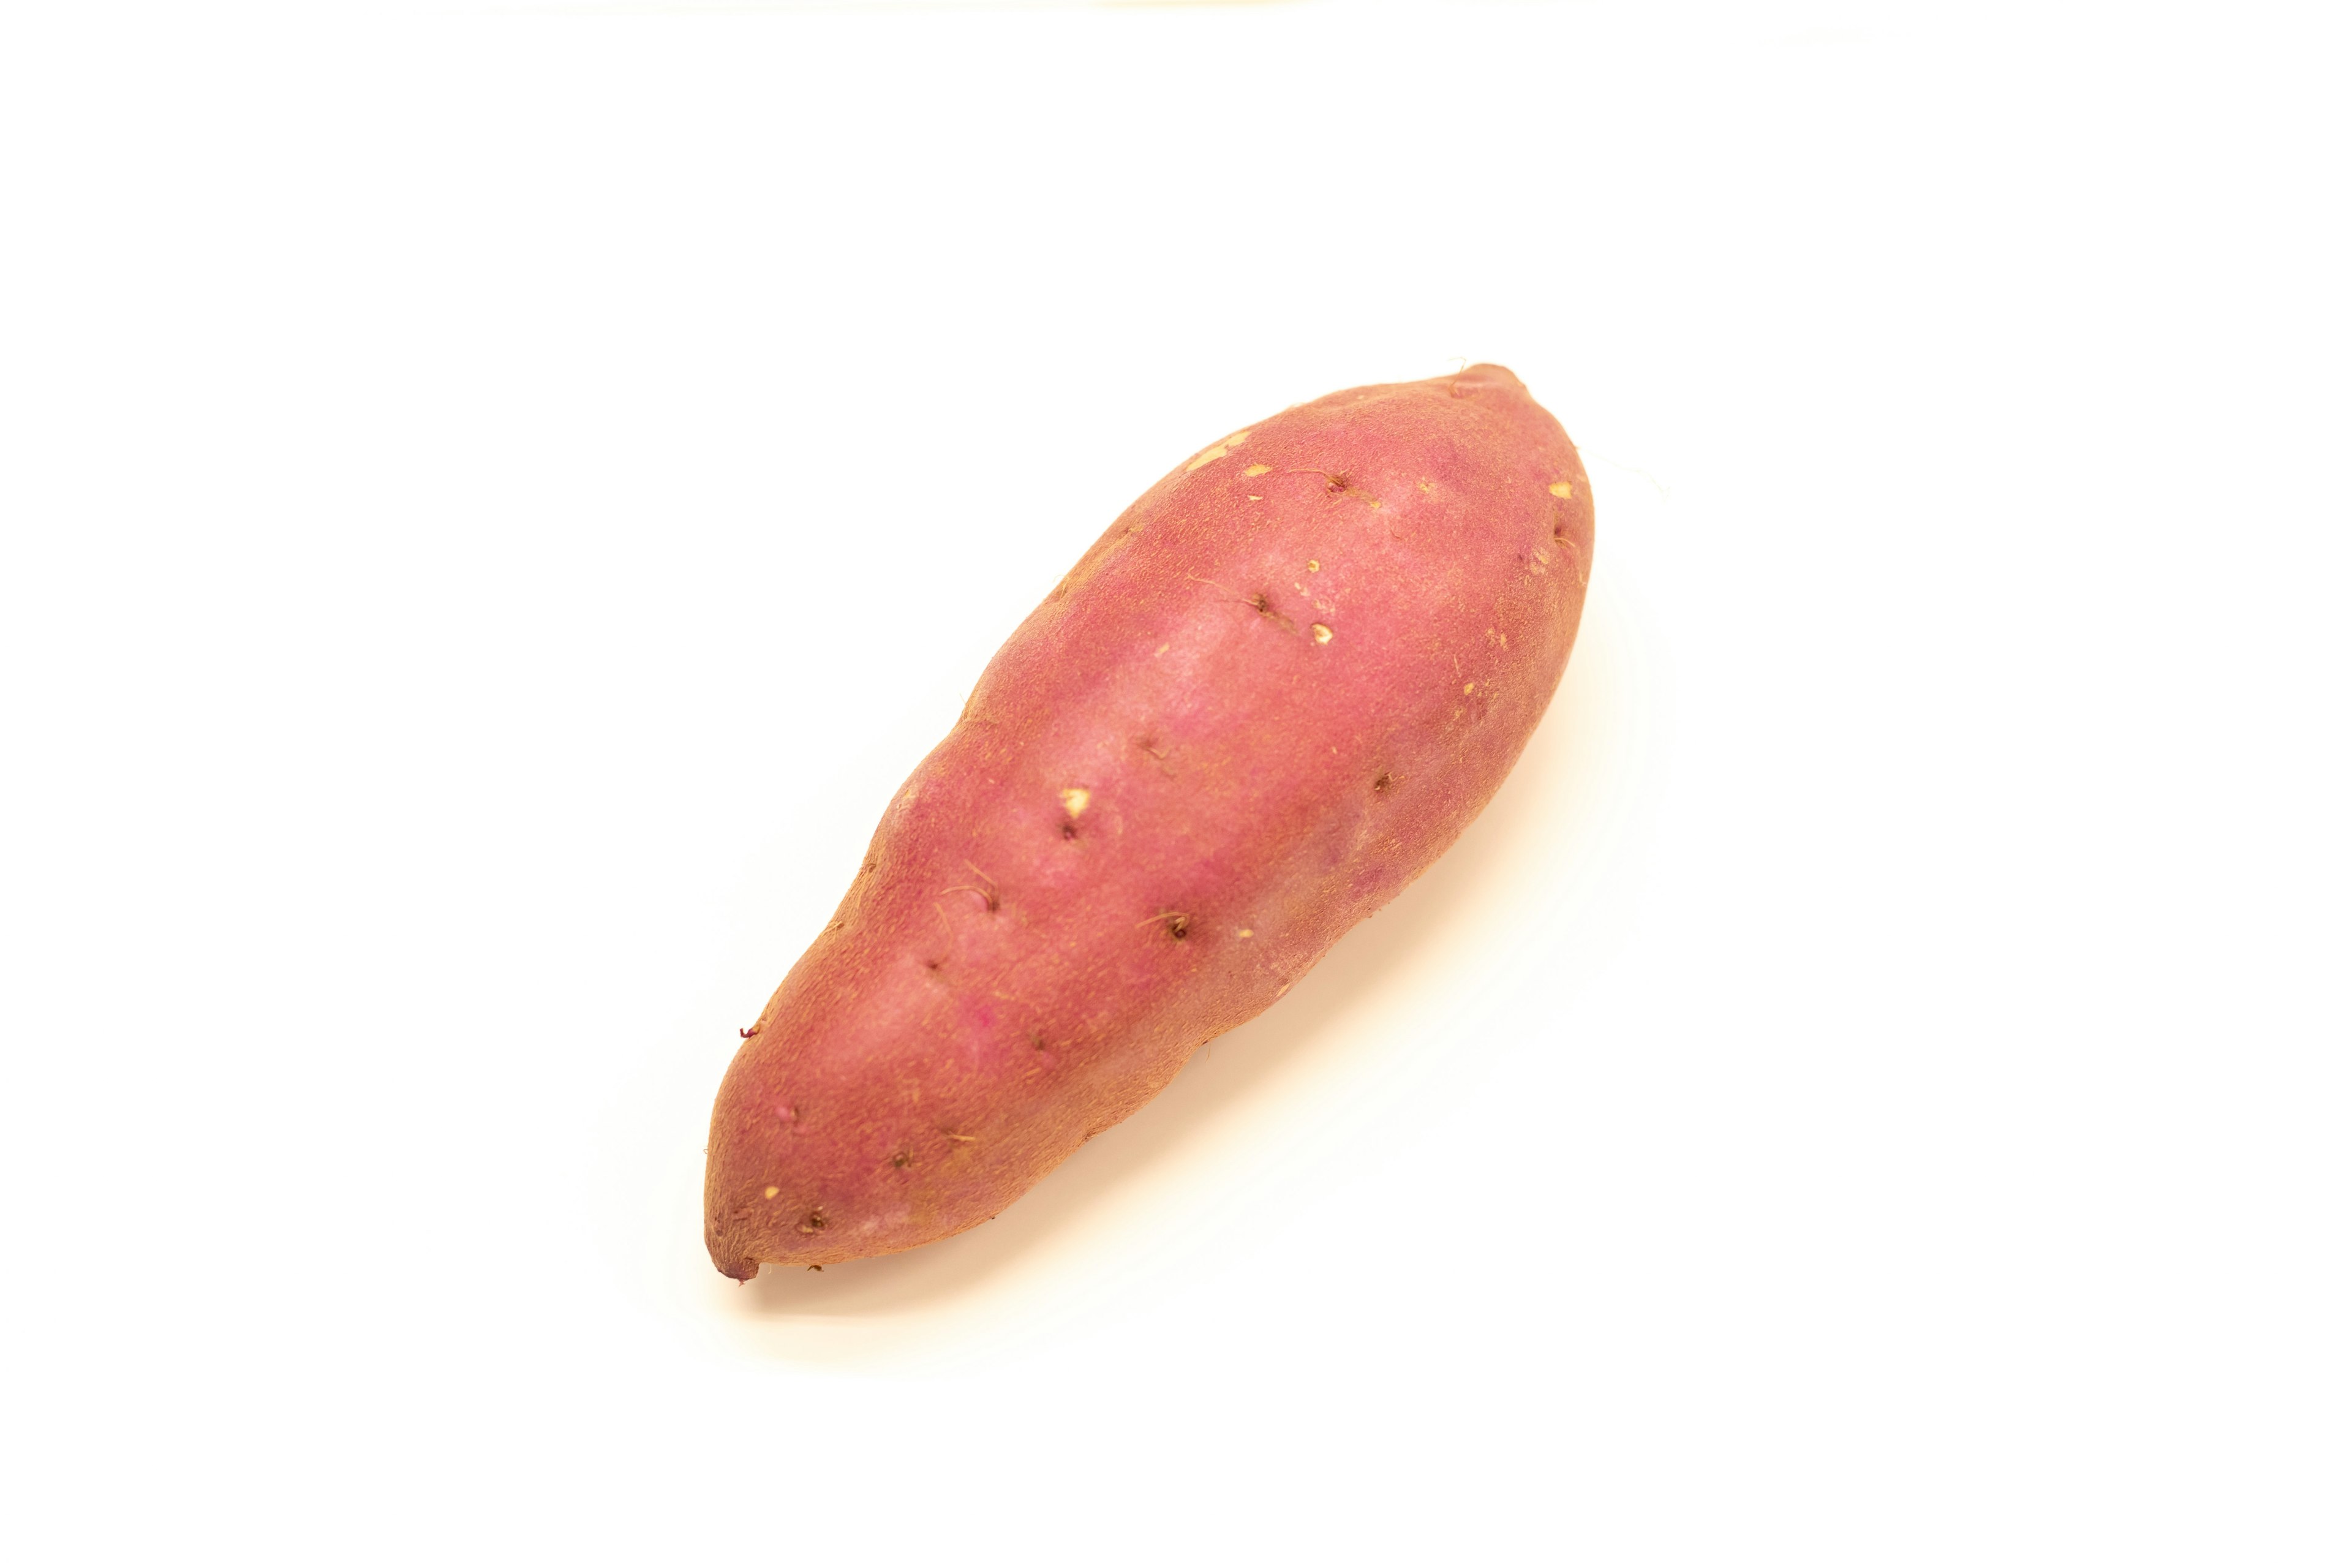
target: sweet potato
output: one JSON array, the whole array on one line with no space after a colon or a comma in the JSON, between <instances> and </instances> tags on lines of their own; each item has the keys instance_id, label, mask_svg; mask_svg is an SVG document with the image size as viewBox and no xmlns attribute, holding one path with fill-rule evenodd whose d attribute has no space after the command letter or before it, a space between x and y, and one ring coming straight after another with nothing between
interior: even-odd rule
<instances>
[{"instance_id":1,"label":"sweet potato","mask_svg":"<svg viewBox=\"0 0 2352 1568\"><path fill-rule=\"evenodd\" d=\"M749 1279L762 1261L819 1265L911 1247L990 1219L1090 1138L1141 1107L1203 1042L1268 1007L1338 940L1433 861L1496 792L1546 708L1570 653L1588 577L1593 516L1583 468L1561 428L1507 370L1483 364L1456 376L1339 392L1223 437L1178 466L1117 520L993 658L954 728L900 789L837 913L770 999L725 1077L711 1121L706 1194L706 1242L721 1273Z\"/></svg>"}]
</instances>

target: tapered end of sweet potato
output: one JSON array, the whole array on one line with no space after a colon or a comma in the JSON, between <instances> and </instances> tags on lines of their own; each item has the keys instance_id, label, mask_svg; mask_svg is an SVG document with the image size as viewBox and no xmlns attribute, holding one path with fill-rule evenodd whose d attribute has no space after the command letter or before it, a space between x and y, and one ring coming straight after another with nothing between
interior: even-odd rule
<instances>
[{"instance_id":1,"label":"tapered end of sweet potato","mask_svg":"<svg viewBox=\"0 0 2352 1568\"><path fill-rule=\"evenodd\" d=\"M709 1249L714 1264L721 1274L740 1282L747 1282L757 1276L760 1267L759 1260L748 1256L741 1248L726 1238L713 1235L709 1241Z\"/></svg>"}]
</instances>

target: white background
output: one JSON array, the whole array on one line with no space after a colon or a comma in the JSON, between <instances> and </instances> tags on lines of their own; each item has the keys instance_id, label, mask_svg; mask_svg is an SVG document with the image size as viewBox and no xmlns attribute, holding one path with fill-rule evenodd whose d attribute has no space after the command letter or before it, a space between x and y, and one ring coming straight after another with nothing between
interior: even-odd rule
<instances>
[{"instance_id":1,"label":"white background","mask_svg":"<svg viewBox=\"0 0 2352 1568\"><path fill-rule=\"evenodd\" d=\"M2352 1552L2352 1005L2347 1005L2347 55L2317 7L1346 3L1191 7L17 8L0 28L0 1019L1 1547L15 1561L835 1563L2342 1563ZM698 1188L708 1103L743 1024L833 907L893 785L947 727L986 657L1114 513L1175 461L1229 427L1347 384L1441 374L1466 358L1510 364L1581 444L1599 497L1598 571L1570 679L1518 772L1458 849L1263 1018L1205 1048L1168 1092L987 1227L901 1258L730 1285L702 1255Z\"/></svg>"}]
</instances>

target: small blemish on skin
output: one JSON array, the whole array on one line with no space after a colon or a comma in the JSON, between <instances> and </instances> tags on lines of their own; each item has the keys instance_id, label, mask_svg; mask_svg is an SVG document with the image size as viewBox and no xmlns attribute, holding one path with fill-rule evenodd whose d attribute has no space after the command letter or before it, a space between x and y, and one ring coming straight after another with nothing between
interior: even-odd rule
<instances>
[{"instance_id":1,"label":"small blemish on skin","mask_svg":"<svg viewBox=\"0 0 2352 1568\"><path fill-rule=\"evenodd\" d=\"M1391 784L1391 775L1388 773L1384 772L1376 777L1372 784L1372 789L1377 794L1384 793Z\"/></svg>"},{"instance_id":2,"label":"small blemish on skin","mask_svg":"<svg viewBox=\"0 0 2352 1568\"><path fill-rule=\"evenodd\" d=\"M797 1226L802 1234L814 1234L826 1228L830 1221L821 1207L809 1211Z\"/></svg>"},{"instance_id":3,"label":"small blemish on skin","mask_svg":"<svg viewBox=\"0 0 2352 1568\"><path fill-rule=\"evenodd\" d=\"M1428 480L1417 481L1418 489L1423 493L1432 493L1433 488Z\"/></svg>"},{"instance_id":4,"label":"small blemish on skin","mask_svg":"<svg viewBox=\"0 0 2352 1568\"><path fill-rule=\"evenodd\" d=\"M1319 572L1319 561L1311 559L1307 563L1307 569L1310 574Z\"/></svg>"},{"instance_id":5,"label":"small blemish on skin","mask_svg":"<svg viewBox=\"0 0 2352 1568\"><path fill-rule=\"evenodd\" d=\"M1548 486L1549 494L1563 500L1570 499L1574 493L1571 482L1562 480Z\"/></svg>"},{"instance_id":6,"label":"small blemish on skin","mask_svg":"<svg viewBox=\"0 0 2352 1568\"><path fill-rule=\"evenodd\" d=\"M1262 464L1254 464L1247 467L1244 471L1244 477L1256 477L1272 471L1269 465Z\"/></svg>"},{"instance_id":7,"label":"small blemish on skin","mask_svg":"<svg viewBox=\"0 0 2352 1568\"><path fill-rule=\"evenodd\" d=\"M1187 465L1186 472L1192 472L1223 457L1243 443L1251 432L1245 429L1228 437L1203 451Z\"/></svg>"},{"instance_id":8,"label":"small blemish on skin","mask_svg":"<svg viewBox=\"0 0 2352 1568\"><path fill-rule=\"evenodd\" d=\"M764 1189L764 1197L772 1200L779 1195L781 1188L774 1185L770 1185Z\"/></svg>"},{"instance_id":9,"label":"small blemish on skin","mask_svg":"<svg viewBox=\"0 0 2352 1568\"><path fill-rule=\"evenodd\" d=\"M1090 801L1090 791L1083 787L1073 786L1060 791L1060 796L1069 818L1076 819L1085 812Z\"/></svg>"},{"instance_id":10,"label":"small blemish on skin","mask_svg":"<svg viewBox=\"0 0 2352 1568\"><path fill-rule=\"evenodd\" d=\"M1318 622L1311 626L1311 632L1315 641L1318 644L1327 644L1331 640L1334 635L1330 627Z\"/></svg>"},{"instance_id":11,"label":"small blemish on skin","mask_svg":"<svg viewBox=\"0 0 2352 1568\"><path fill-rule=\"evenodd\" d=\"M911 1156L908 1152L900 1151L893 1154L890 1163L894 1168L904 1168L911 1162Z\"/></svg>"}]
</instances>

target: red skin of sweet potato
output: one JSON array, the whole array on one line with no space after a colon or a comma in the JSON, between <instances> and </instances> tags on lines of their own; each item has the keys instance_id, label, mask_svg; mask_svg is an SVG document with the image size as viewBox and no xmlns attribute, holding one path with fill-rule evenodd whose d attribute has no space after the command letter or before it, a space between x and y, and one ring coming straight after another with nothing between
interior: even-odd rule
<instances>
[{"instance_id":1,"label":"red skin of sweet potato","mask_svg":"<svg viewBox=\"0 0 2352 1568\"><path fill-rule=\"evenodd\" d=\"M1494 795L1543 713L1568 661L1589 576L1593 516L1584 472L1567 436L1507 370L1482 364L1454 377L1348 390L1288 410L1208 447L1156 484L1120 516L993 658L954 728L900 789L837 915L776 990L724 1078L711 1123L706 1192L706 1242L720 1272L748 1280L763 1262L818 1266L918 1246L990 1219L1090 1138L1141 1107L1205 1041L1268 1007L1339 938L1433 863Z\"/></svg>"}]
</instances>

